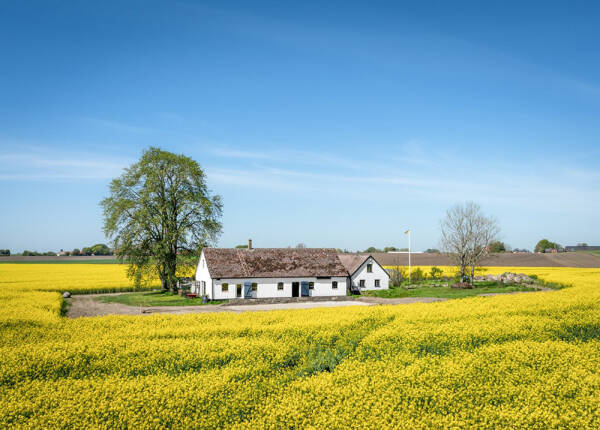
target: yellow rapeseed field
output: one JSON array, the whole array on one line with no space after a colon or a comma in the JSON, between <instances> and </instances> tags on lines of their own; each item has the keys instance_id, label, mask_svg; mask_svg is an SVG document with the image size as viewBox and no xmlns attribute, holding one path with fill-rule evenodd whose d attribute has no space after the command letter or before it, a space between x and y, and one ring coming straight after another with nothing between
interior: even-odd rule
<instances>
[{"instance_id":1,"label":"yellow rapeseed field","mask_svg":"<svg viewBox=\"0 0 600 430\"><path fill-rule=\"evenodd\" d=\"M547 281L573 285L560 291L462 299L430 304L319 309L269 312L138 316L118 316L72 319L60 318L61 296L56 292L45 292L44 269L29 278L38 282L35 288L27 285L28 274L18 275L19 270L28 271L32 266L21 265L9 271L15 282L12 288L5 282L0 289L0 427L31 428L366 428L378 429L393 428L600 428L600 269L546 268L490 268L490 272L512 271L535 274ZM8 271L0 264L0 283ZM55 289L61 291L59 278L53 278ZM69 264L64 270L82 270Z\"/></svg>"},{"instance_id":2,"label":"yellow rapeseed field","mask_svg":"<svg viewBox=\"0 0 600 430\"><path fill-rule=\"evenodd\" d=\"M0 290L29 290L70 292L75 294L80 293L107 292L128 291L132 289L132 284L126 274L127 266L123 264L18 264L2 263L0 267ZM160 282L157 280L148 287L160 287Z\"/></svg>"}]
</instances>

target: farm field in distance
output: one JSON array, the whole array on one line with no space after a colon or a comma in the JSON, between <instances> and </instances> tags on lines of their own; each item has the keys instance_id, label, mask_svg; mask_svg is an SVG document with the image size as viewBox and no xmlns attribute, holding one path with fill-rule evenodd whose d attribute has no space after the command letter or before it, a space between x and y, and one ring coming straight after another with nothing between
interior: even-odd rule
<instances>
[{"instance_id":1,"label":"farm field in distance","mask_svg":"<svg viewBox=\"0 0 600 430\"><path fill-rule=\"evenodd\" d=\"M128 287L124 265L48 265L2 264L0 268L0 353L4 359L0 363L0 427L48 427L223 428L350 428L469 428L473 427L592 428L600 427L600 269L553 267L492 267L486 273L518 272L534 274L545 281L571 285L559 291L491 297L476 297L439 303L226 314L122 316L70 319L61 317L61 291L78 288L77 292L117 291Z\"/></svg>"}]
</instances>

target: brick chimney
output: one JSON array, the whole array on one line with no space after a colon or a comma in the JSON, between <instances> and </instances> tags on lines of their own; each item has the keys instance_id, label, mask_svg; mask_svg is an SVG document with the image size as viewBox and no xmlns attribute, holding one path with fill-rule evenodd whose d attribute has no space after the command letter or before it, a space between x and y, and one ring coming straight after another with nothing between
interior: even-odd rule
<instances>
[{"instance_id":1,"label":"brick chimney","mask_svg":"<svg viewBox=\"0 0 600 430\"><path fill-rule=\"evenodd\" d=\"M252 239L249 239L248 242L248 249L251 250L252 248Z\"/></svg>"}]
</instances>

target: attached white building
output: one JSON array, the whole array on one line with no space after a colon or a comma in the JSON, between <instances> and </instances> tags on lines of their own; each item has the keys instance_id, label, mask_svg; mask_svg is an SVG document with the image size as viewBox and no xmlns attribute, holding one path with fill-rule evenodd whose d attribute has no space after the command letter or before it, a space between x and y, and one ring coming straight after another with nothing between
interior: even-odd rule
<instances>
[{"instance_id":1,"label":"attached white building","mask_svg":"<svg viewBox=\"0 0 600 430\"><path fill-rule=\"evenodd\" d=\"M205 295L212 300L243 298L273 298L345 296L348 288L352 283L352 277L347 268L342 262L341 257L334 249L315 248L311 249L261 248L251 248L245 249L203 248L195 276L196 282L191 292L201 295ZM389 284L389 276L371 256L362 256L360 267L353 268L352 274L362 274L364 269L365 289L386 289Z\"/></svg>"},{"instance_id":2,"label":"attached white building","mask_svg":"<svg viewBox=\"0 0 600 430\"><path fill-rule=\"evenodd\" d=\"M358 254L340 254L339 258L349 274L348 281L348 287L357 290L371 290L388 289L390 276L387 272L375 259L372 255Z\"/></svg>"}]
</instances>

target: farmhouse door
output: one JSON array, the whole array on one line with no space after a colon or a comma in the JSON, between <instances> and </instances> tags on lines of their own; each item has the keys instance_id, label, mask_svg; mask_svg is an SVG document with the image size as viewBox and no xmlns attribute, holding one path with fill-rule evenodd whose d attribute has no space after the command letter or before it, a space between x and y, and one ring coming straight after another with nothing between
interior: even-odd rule
<instances>
[{"instance_id":1,"label":"farmhouse door","mask_svg":"<svg viewBox=\"0 0 600 430\"><path fill-rule=\"evenodd\" d=\"M246 282L244 282L244 298L252 298L252 283L248 281Z\"/></svg>"},{"instance_id":2,"label":"farmhouse door","mask_svg":"<svg viewBox=\"0 0 600 430\"><path fill-rule=\"evenodd\" d=\"M305 281L302 281L301 284L301 295L304 297L308 297L309 295L309 282Z\"/></svg>"},{"instance_id":3,"label":"farmhouse door","mask_svg":"<svg viewBox=\"0 0 600 430\"><path fill-rule=\"evenodd\" d=\"M299 282L292 282L292 297L298 297L300 296L299 291L300 290L300 286Z\"/></svg>"}]
</instances>

